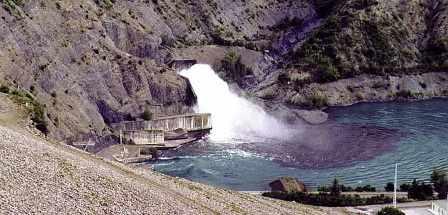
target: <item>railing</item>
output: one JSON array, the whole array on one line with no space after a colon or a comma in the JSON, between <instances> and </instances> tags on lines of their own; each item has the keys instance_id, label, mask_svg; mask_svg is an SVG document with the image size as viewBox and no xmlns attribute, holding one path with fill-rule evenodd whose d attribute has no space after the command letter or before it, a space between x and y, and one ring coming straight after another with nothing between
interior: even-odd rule
<instances>
[{"instance_id":1,"label":"railing","mask_svg":"<svg viewBox=\"0 0 448 215\"><path fill-rule=\"evenodd\" d=\"M123 132L125 140L132 140L136 145L140 145L163 144L164 142L164 131L162 130L139 130L137 131L125 131Z\"/></svg>"},{"instance_id":2,"label":"railing","mask_svg":"<svg viewBox=\"0 0 448 215\"><path fill-rule=\"evenodd\" d=\"M190 114L162 117L149 121L134 121L124 122L111 125L116 130L128 131L147 130L162 130L166 132L174 131L178 129L183 129L187 131L207 130L212 128L211 119L211 114L206 113L204 114Z\"/></svg>"}]
</instances>

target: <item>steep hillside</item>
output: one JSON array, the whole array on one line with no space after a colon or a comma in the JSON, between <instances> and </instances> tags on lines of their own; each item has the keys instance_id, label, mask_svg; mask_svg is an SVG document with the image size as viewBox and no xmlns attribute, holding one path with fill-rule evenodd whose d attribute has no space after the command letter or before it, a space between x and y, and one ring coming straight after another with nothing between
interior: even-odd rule
<instances>
[{"instance_id":1,"label":"steep hillside","mask_svg":"<svg viewBox=\"0 0 448 215\"><path fill-rule=\"evenodd\" d=\"M247 46L253 49L262 49L263 37L270 36L274 30L268 28L283 20L306 16L313 11L308 4L298 1L260 1L248 3L237 1L130 1L84 0L79 1L63 0L19 0L2 0L0 10L0 84L19 89L27 94L32 94L36 101L44 108L45 114L41 117L51 136L60 139L75 137L83 134L108 132L107 123L138 118L146 108L156 115L187 112L196 99L187 81L165 66L177 49L193 45L212 44Z\"/></svg>"},{"instance_id":2,"label":"steep hillside","mask_svg":"<svg viewBox=\"0 0 448 215\"><path fill-rule=\"evenodd\" d=\"M442 0L381 1L377 0L282 0L250 1L204 0L192 1L144 0L126 1L104 0L2 0L0 10L0 85L5 85L31 98L39 113L35 124L51 136L58 139L77 138L85 134L95 135L109 132L108 123L138 118L147 109L156 115L189 112L196 99L187 81L166 65L170 60L181 57L197 59L201 62L212 64L221 76L245 92L268 104L284 104L292 108L311 108L335 104L348 104L361 101L392 100L404 93L410 93L412 98L440 96L447 94L438 84L445 83L443 79L436 83L437 92L425 87L434 83L421 83L413 76L428 72L445 72L447 65L447 2ZM354 84L357 77L367 73L379 77L413 75L406 83L397 86L393 83L378 96L373 96L372 88L359 92L344 85L337 95L328 94L331 90L320 83L333 82L340 79L353 79L344 83ZM401 85L413 85L402 90ZM427 80L439 80L435 76Z\"/></svg>"},{"instance_id":3,"label":"steep hillside","mask_svg":"<svg viewBox=\"0 0 448 215\"><path fill-rule=\"evenodd\" d=\"M292 51L292 67L308 66L311 71L316 70L312 79L321 82L333 81L342 78L352 77L362 73L383 74L389 74L436 71L448 69L448 29L448 1L426 0L396 1L362 0L349 0L347 1L339 1L328 14L324 23L306 42L304 46Z\"/></svg>"}]
</instances>

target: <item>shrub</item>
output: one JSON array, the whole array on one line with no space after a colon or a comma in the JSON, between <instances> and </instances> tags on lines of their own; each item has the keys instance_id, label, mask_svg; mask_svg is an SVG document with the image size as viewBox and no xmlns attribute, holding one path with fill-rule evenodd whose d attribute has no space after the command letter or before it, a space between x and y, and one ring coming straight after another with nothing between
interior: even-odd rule
<instances>
[{"instance_id":1,"label":"shrub","mask_svg":"<svg viewBox=\"0 0 448 215\"><path fill-rule=\"evenodd\" d=\"M149 109L145 109L141 116L142 118L143 119L148 121L153 119L153 114Z\"/></svg>"},{"instance_id":2,"label":"shrub","mask_svg":"<svg viewBox=\"0 0 448 215\"><path fill-rule=\"evenodd\" d=\"M413 96L414 96L412 92L408 90L401 90L397 92L396 95L397 97L402 98L407 98L405 99L413 98Z\"/></svg>"},{"instance_id":3,"label":"shrub","mask_svg":"<svg viewBox=\"0 0 448 215\"><path fill-rule=\"evenodd\" d=\"M358 195L334 195L326 193L299 193L271 192L263 193L263 196L273 198L279 199L287 201L293 201L304 204L308 204L318 206L338 207L355 206L367 205L376 204L384 204L391 203L392 199L383 195L366 198L362 198Z\"/></svg>"},{"instance_id":4,"label":"shrub","mask_svg":"<svg viewBox=\"0 0 448 215\"><path fill-rule=\"evenodd\" d=\"M370 185L366 185L362 187L356 187L355 190L357 192L375 192L376 190L376 188Z\"/></svg>"},{"instance_id":5,"label":"shrub","mask_svg":"<svg viewBox=\"0 0 448 215\"><path fill-rule=\"evenodd\" d=\"M3 0L4 5L3 6L10 14L15 16L17 17L21 17L21 14L19 10L18 11L18 7L23 6L24 3L23 0Z\"/></svg>"},{"instance_id":6,"label":"shrub","mask_svg":"<svg viewBox=\"0 0 448 215\"><path fill-rule=\"evenodd\" d=\"M48 124L45 115L45 106L34 99L34 97L28 93L24 91L15 90L9 93L13 101L18 104L21 105L25 106L25 107L27 111L30 115L31 120L32 120L35 127L40 131L46 135L47 135L49 131L48 128Z\"/></svg>"},{"instance_id":7,"label":"shrub","mask_svg":"<svg viewBox=\"0 0 448 215\"><path fill-rule=\"evenodd\" d=\"M338 80L341 76L339 73L338 69L333 65L329 64L324 64L326 65L320 65L316 73L315 74L315 78L317 82L321 83L330 82Z\"/></svg>"},{"instance_id":8,"label":"shrub","mask_svg":"<svg viewBox=\"0 0 448 215\"><path fill-rule=\"evenodd\" d=\"M389 192L393 192L394 190L394 183L390 182L388 183L387 183L385 187L385 191Z\"/></svg>"},{"instance_id":9,"label":"shrub","mask_svg":"<svg viewBox=\"0 0 448 215\"><path fill-rule=\"evenodd\" d=\"M408 192L410 188L410 184L406 183L405 184L401 184L400 187L399 191L400 190L402 192Z\"/></svg>"},{"instance_id":10,"label":"shrub","mask_svg":"<svg viewBox=\"0 0 448 215\"><path fill-rule=\"evenodd\" d=\"M3 93L9 94L8 93L10 92L9 87L5 86L1 86L0 88L0 92Z\"/></svg>"},{"instance_id":11,"label":"shrub","mask_svg":"<svg viewBox=\"0 0 448 215\"><path fill-rule=\"evenodd\" d=\"M95 0L96 3L102 7L107 8L105 9L109 9L112 8L116 0Z\"/></svg>"},{"instance_id":12,"label":"shrub","mask_svg":"<svg viewBox=\"0 0 448 215\"><path fill-rule=\"evenodd\" d=\"M324 95L323 95L320 93L316 92L306 97L306 100L305 105L310 108L320 108L324 107L328 105L328 98Z\"/></svg>"},{"instance_id":13,"label":"shrub","mask_svg":"<svg viewBox=\"0 0 448 215\"><path fill-rule=\"evenodd\" d=\"M239 55L236 51L232 50L226 53L223 60L221 62L221 70L222 70L226 71L229 77L233 80L240 84L241 84L241 79L246 76L249 75L253 74L253 71L248 67L241 62L241 55Z\"/></svg>"},{"instance_id":14,"label":"shrub","mask_svg":"<svg viewBox=\"0 0 448 215\"><path fill-rule=\"evenodd\" d=\"M390 207L386 207L382 209L376 214L381 215L405 215L405 213L396 208Z\"/></svg>"}]
</instances>

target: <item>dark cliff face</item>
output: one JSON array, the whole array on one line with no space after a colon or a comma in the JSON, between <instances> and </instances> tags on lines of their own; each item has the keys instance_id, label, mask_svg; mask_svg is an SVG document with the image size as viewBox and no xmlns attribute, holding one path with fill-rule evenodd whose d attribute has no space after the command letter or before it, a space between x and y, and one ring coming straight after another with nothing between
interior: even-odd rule
<instances>
[{"instance_id":1,"label":"dark cliff face","mask_svg":"<svg viewBox=\"0 0 448 215\"><path fill-rule=\"evenodd\" d=\"M329 82L366 73L371 73L383 75L420 68L419 72L442 70L447 67L448 33L447 2L440 0L382 1L378 0L294 0L238 1L222 0L173 1L161 0L146 1L86 0L3 0L0 4L0 84L20 87L31 92L39 102L45 105L46 117L51 136L62 139L84 133L105 131L109 123L138 118L146 108L157 115L187 112L196 100L188 81L164 64L177 57L194 58L204 63L213 64L223 77L245 89L248 93L268 100L290 100L313 82Z\"/></svg>"}]
</instances>

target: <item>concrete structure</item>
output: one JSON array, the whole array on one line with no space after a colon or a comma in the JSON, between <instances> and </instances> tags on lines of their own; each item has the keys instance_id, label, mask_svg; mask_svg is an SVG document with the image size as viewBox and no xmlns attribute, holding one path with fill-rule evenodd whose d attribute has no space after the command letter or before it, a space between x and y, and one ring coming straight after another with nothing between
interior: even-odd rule
<instances>
[{"instance_id":1,"label":"concrete structure","mask_svg":"<svg viewBox=\"0 0 448 215\"><path fill-rule=\"evenodd\" d=\"M205 135L209 133L212 128L211 123L211 114L204 113L206 114L189 114L161 117L148 121L130 121L112 124L112 128L115 130L116 134L125 139L125 143L130 143L141 146L150 145L159 149L165 149L176 148L182 145L193 142L201 138Z\"/></svg>"},{"instance_id":2,"label":"concrete structure","mask_svg":"<svg viewBox=\"0 0 448 215\"><path fill-rule=\"evenodd\" d=\"M137 145L159 145L164 143L164 132L163 130L159 130L153 129L155 130L131 130L123 131L123 136L125 140L130 141Z\"/></svg>"},{"instance_id":3,"label":"concrete structure","mask_svg":"<svg viewBox=\"0 0 448 215\"><path fill-rule=\"evenodd\" d=\"M446 200L441 200L437 201L434 201L432 202L430 212L435 215L448 215L448 201Z\"/></svg>"},{"instance_id":4,"label":"concrete structure","mask_svg":"<svg viewBox=\"0 0 448 215\"><path fill-rule=\"evenodd\" d=\"M149 121L130 121L113 124L112 127L117 131L128 131L151 130L162 130L166 132L171 132L175 131L179 129L183 129L187 131L187 132L205 130L209 130L212 128L211 121L211 114L206 113L204 114L190 114L162 117Z\"/></svg>"},{"instance_id":5,"label":"concrete structure","mask_svg":"<svg viewBox=\"0 0 448 215\"><path fill-rule=\"evenodd\" d=\"M197 64L197 60L193 59L174 59L167 63L168 65L169 66L174 69L186 69L196 64Z\"/></svg>"}]
</instances>

